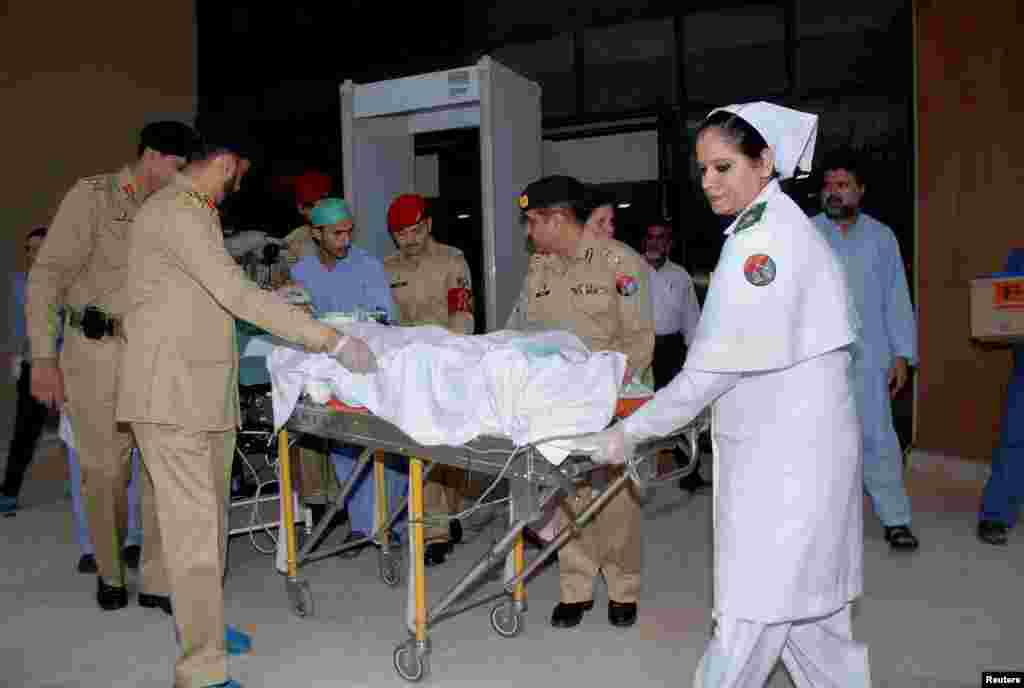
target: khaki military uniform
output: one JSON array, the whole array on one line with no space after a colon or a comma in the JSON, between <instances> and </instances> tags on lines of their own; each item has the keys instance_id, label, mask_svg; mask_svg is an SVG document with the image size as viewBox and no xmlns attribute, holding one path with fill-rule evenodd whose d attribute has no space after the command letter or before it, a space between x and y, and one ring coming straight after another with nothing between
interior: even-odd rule
<instances>
[{"instance_id":1,"label":"khaki military uniform","mask_svg":"<svg viewBox=\"0 0 1024 688\"><path fill-rule=\"evenodd\" d=\"M224 248L218 212L212 201L193 189L189 178L179 175L169 186L153 195L137 215L133 228L129 270L123 290L112 300L112 310L123 317L125 335L117 400L117 420L131 424L154 484L157 514L182 652L176 666L176 687L193 688L227 680L223 589L228 478L240 414L238 402L238 356L233 315L242 318L280 337L299 342L311 351L326 351L334 334L304 312L249 281Z\"/></svg>"},{"instance_id":2,"label":"khaki military uniform","mask_svg":"<svg viewBox=\"0 0 1024 688\"><path fill-rule=\"evenodd\" d=\"M128 269L128 245L132 221L142 201L129 167L117 173L80 179L63 199L28 278L26 302L27 327L33 361L56 359L57 310L62 306L78 313L91 304L109 312L109 297L123 285ZM97 340L86 338L75 320L68 318L64 331L64 345L59 364L65 381L66 409L75 427L81 470L81 484L99 574L110 583L123 586L126 582L119 548L127 525L129 483L132 471L131 450L135 443L130 431L114 421L122 339L113 335ZM166 595L169 587L160 563L159 538L149 539L156 526L150 480L146 476L142 483L142 524L146 539L142 569L142 590L150 594Z\"/></svg>"},{"instance_id":3,"label":"khaki military uniform","mask_svg":"<svg viewBox=\"0 0 1024 688\"><path fill-rule=\"evenodd\" d=\"M473 334L474 328L472 280L468 264L460 250L440 243L428 235L423 253L415 259L405 258L399 253L386 257L384 264L390 276L392 296L400 312L400 324L404 326L436 325L458 334ZM447 542L450 538L448 524L441 519L462 510L462 487L466 483L465 472L457 467L435 465L424 487L424 508L427 522L425 537L426 543Z\"/></svg>"},{"instance_id":4,"label":"khaki military uniform","mask_svg":"<svg viewBox=\"0 0 1024 688\"><path fill-rule=\"evenodd\" d=\"M321 438L307 436L300 437L295 448L298 452L301 471L300 493L303 498L331 498L336 484L333 477L328 477L328 461L327 442ZM313 228L309 225L304 225L295 229L285 237L287 252L287 262L289 270L300 260L309 255L317 255L318 249L312 234Z\"/></svg>"},{"instance_id":5,"label":"khaki military uniform","mask_svg":"<svg viewBox=\"0 0 1024 688\"><path fill-rule=\"evenodd\" d=\"M573 257L567 258L549 254L536 254L531 257L523 291L505 327L520 330L564 329L575 333L593 350L611 350L627 354L629 367L635 371L644 371L652 362L655 332L649 292L649 272L643 258L621 242L583 236ZM633 487L629 485L621 490L577 537L569 541L559 552L561 601L569 604L593 600L593 580L599 571L604 574L610 599L620 603L636 603L640 587L642 544L640 531L642 512ZM576 515L582 512L594 496L591 486L583 486L564 506Z\"/></svg>"},{"instance_id":6,"label":"khaki military uniform","mask_svg":"<svg viewBox=\"0 0 1024 688\"><path fill-rule=\"evenodd\" d=\"M304 225L295 229L284 238L288 253L287 259L290 267L307 255L315 255L318 251L317 246L313 239L313 228L309 225Z\"/></svg>"}]
</instances>

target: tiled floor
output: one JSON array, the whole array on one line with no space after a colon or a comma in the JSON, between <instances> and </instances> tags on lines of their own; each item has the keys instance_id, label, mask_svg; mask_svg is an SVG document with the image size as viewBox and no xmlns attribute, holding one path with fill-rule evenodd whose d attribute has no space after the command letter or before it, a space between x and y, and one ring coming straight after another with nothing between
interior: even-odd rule
<instances>
[{"instance_id":1,"label":"tiled floor","mask_svg":"<svg viewBox=\"0 0 1024 688\"><path fill-rule=\"evenodd\" d=\"M710 627L710 498L690 497L672 488L653 495L647 509L644 593L637 627L618 630L607 625L604 589L598 589L596 606L580 627L569 631L551 629L547 620L558 593L556 570L547 570L533 581L524 631L514 639L501 639L490 629L485 606L442 623L432 631L429 686L689 686ZM855 635L870 645L873 686L899 688L962 688L979 685L983 668L1024 668L1024 639L1022 635L1024 544L1018 540L1006 549L984 546L973 537L974 519L969 501L917 499L915 521L923 545L919 554L898 556L889 552L873 514L866 512L866 594L855 612ZM0 572L0 603L5 621L0 628L0 685L22 688L170 686L175 649L173 626L161 612L132 605L117 613L100 613L93 600L95 578L73 573L78 554L72 535L69 505L58 483L27 485L24 510L12 519L0 519L5 564ZM232 540L227 591L228 619L253 632L254 653L232 661L232 672L247 688L280 687L402 686L392 667L392 650L404 637L405 589L389 589L377 579L375 557L368 550L352 562L334 558L311 564L302 573L315 593L316 615L302 620L290 612L283 579L273 568L272 557L256 553L244 536ZM500 531L494 525L457 549L454 560L433 572L428 586L433 599L446 590ZM768 684L773 688L792 685L781 668Z\"/></svg>"}]
</instances>

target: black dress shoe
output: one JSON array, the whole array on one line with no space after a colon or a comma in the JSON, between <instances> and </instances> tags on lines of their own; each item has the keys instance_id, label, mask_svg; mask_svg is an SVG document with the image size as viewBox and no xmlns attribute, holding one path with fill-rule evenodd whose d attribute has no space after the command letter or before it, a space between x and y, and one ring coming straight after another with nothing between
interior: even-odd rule
<instances>
[{"instance_id":1,"label":"black dress shoe","mask_svg":"<svg viewBox=\"0 0 1024 688\"><path fill-rule=\"evenodd\" d=\"M138 602L141 607L148 608L158 608L168 615L173 615L173 608L172 606L170 596L154 595L140 592L138 596Z\"/></svg>"},{"instance_id":2,"label":"black dress shoe","mask_svg":"<svg viewBox=\"0 0 1024 688\"><path fill-rule=\"evenodd\" d=\"M608 610L608 616L610 624L617 627L629 627L635 624L637 616L637 603L618 603L609 599Z\"/></svg>"},{"instance_id":3,"label":"black dress shoe","mask_svg":"<svg viewBox=\"0 0 1024 688\"><path fill-rule=\"evenodd\" d=\"M997 546L1004 546L1008 544L1008 527L1001 522L989 520L981 520L978 525L977 530L977 537L984 543Z\"/></svg>"},{"instance_id":4,"label":"black dress shoe","mask_svg":"<svg viewBox=\"0 0 1024 688\"><path fill-rule=\"evenodd\" d=\"M594 605L593 599L588 601L575 603L560 603L554 608L551 619L551 625L556 628L569 628L577 626L581 621L585 612L591 610Z\"/></svg>"},{"instance_id":5,"label":"black dress shoe","mask_svg":"<svg viewBox=\"0 0 1024 688\"><path fill-rule=\"evenodd\" d=\"M439 565L444 563L448 554L454 549L451 544L447 542L435 542L426 545L424 559L425 566L429 567Z\"/></svg>"},{"instance_id":6,"label":"black dress shoe","mask_svg":"<svg viewBox=\"0 0 1024 688\"><path fill-rule=\"evenodd\" d=\"M454 545L462 543L463 533L463 528L460 521L457 519L452 519L449 523L450 544Z\"/></svg>"},{"instance_id":7,"label":"black dress shoe","mask_svg":"<svg viewBox=\"0 0 1024 688\"><path fill-rule=\"evenodd\" d=\"M129 545L122 550L122 560L125 566L130 569L138 569L140 563L141 553L141 549L139 545Z\"/></svg>"},{"instance_id":8,"label":"black dress shoe","mask_svg":"<svg viewBox=\"0 0 1024 688\"><path fill-rule=\"evenodd\" d=\"M885 527L885 539L889 544L891 549L903 551L913 551L919 548L919 541L910 530L909 526L903 525L899 526Z\"/></svg>"},{"instance_id":9,"label":"black dress shoe","mask_svg":"<svg viewBox=\"0 0 1024 688\"><path fill-rule=\"evenodd\" d=\"M77 566L78 573L87 574L96 574L98 571L97 563L93 554L85 554L80 557Z\"/></svg>"},{"instance_id":10,"label":"black dress shoe","mask_svg":"<svg viewBox=\"0 0 1024 688\"><path fill-rule=\"evenodd\" d=\"M111 611L123 608L127 605L127 589L123 586L110 586L105 583L101 577L97 577L98 583L97 594L96 598L99 605L104 611Z\"/></svg>"}]
</instances>

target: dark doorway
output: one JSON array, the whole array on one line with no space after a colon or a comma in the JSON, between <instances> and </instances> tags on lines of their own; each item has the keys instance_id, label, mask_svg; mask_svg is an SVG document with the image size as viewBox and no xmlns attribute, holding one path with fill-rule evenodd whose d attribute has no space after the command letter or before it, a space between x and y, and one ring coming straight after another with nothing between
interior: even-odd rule
<instances>
[{"instance_id":1,"label":"dark doorway","mask_svg":"<svg viewBox=\"0 0 1024 688\"><path fill-rule=\"evenodd\" d=\"M483 240L482 220L480 143L479 130L474 128L417 134L414 139L415 155L438 155L438 195L429 199L433 220L433 236L437 241L461 249L467 261L473 278L475 333L480 334L486 330Z\"/></svg>"}]
</instances>

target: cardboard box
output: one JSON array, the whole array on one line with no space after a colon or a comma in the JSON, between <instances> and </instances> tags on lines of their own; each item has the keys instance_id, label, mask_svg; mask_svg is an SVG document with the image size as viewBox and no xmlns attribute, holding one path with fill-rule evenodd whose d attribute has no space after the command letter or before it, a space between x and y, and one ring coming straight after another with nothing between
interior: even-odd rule
<instances>
[{"instance_id":1,"label":"cardboard box","mask_svg":"<svg viewBox=\"0 0 1024 688\"><path fill-rule=\"evenodd\" d=\"M985 277L971 280L970 309L971 337L982 341L999 342L1024 342L1024 275L1019 276L999 276Z\"/></svg>"}]
</instances>

